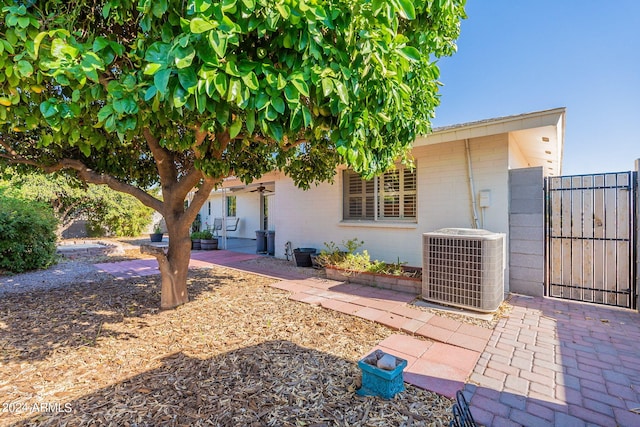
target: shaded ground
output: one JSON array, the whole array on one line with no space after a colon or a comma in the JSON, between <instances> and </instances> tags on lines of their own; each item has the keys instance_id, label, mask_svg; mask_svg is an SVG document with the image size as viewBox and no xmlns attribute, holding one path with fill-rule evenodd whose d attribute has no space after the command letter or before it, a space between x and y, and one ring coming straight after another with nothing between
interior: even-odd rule
<instances>
[{"instance_id":1,"label":"shaded ground","mask_svg":"<svg viewBox=\"0 0 640 427\"><path fill-rule=\"evenodd\" d=\"M442 425L447 423L450 401L435 394L411 387L391 401L360 397L355 394L361 376L355 362L367 350L392 333L390 329L364 320L287 300L288 294L266 287L271 279L222 268L191 271L189 288L192 301L176 310L159 312L159 282L157 276L123 281L104 280L92 283L0 297L0 395L8 411L0 413L0 425L130 425L145 426L168 425Z\"/></svg>"}]
</instances>

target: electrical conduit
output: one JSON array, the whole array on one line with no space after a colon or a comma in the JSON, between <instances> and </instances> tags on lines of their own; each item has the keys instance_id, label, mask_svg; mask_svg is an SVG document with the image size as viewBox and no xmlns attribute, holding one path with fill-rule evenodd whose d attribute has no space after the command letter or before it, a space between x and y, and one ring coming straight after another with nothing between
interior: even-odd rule
<instances>
[{"instance_id":1,"label":"electrical conduit","mask_svg":"<svg viewBox=\"0 0 640 427\"><path fill-rule=\"evenodd\" d=\"M467 164L468 168L469 188L471 199L473 222L473 228L478 229L479 227L479 223L477 207L476 200L475 190L473 177L471 156L470 152L469 143L468 139L465 139L465 147Z\"/></svg>"}]
</instances>

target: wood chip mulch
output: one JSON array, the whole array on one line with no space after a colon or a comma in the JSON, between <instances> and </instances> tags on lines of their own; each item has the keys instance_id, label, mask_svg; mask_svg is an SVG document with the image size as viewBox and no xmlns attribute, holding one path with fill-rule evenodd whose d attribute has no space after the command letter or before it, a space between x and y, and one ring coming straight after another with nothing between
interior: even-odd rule
<instances>
[{"instance_id":1,"label":"wood chip mulch","mask_svg":"<svg viewBox=\"0 0 640 427\"><path fill-rule=\"evenodd\" d=\"M360 373L356 361L393 331L381 325L321 308L288 300L289 293L267 287L273 280L228 269L215 268L191 271L189 287L192 301L176 310L159 311L159 281L157 276L121 281L107 280L89 284L71 284L67 287L0 297L0 422L2 426L276 426L439 426L448 424L452 400L409 386L392 400L358 396L354 391L359 387Z\"/></svg>"}]
</instances>

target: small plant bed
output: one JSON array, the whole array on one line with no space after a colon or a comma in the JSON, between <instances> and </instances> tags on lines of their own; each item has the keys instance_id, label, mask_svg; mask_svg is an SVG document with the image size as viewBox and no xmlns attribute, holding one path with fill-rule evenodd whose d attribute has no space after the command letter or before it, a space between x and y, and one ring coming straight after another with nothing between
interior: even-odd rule
<instances>
[{"instance_id":1,"label":"small plant bed","mask_svg":"<svg viewBox=\"0 0 640 427\"><path fill-rule=\"evenodd\" d=\"M395 263L388 263L376 260L372 260L367 250L358 253L357 250L364 245L363 241L354 238L350 240L341 242L344 250L333 242L325 243L325 248L316 258L316 262L326 270L327 278L335 280L342 280L354 283L367 285L417 294L421 293L422 268L407 266L399 260Z\"/></svg>"}]
</instances>

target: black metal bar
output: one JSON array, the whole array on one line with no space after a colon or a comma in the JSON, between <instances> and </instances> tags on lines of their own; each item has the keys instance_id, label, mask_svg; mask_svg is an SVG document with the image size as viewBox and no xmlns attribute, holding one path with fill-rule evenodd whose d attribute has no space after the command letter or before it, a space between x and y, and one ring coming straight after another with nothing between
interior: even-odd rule
<instances>
[{"instance_id":1,"label":"black metal bar","mask_svg":"<svg viewBox=\"0 0 640 427\"><path fill-rule=\"evenodd\" d=\"M551 286L555 286L563 288L578 289L589 289L588 287L573 285L568 285L553 283L551 283ZM597 291L599 291L599 292L615 294L626 295L628 294L632 291L629 289L622 291L614 290L616 291L610 290L602 289Z\"/></svg>"},{"instance_id":2,"label":"black metal bar","mask_svg":"<svg viewBox=\"0 0 640 427\"><path fill-rule=\"evenodd\" d=\"M596 263L594 262L595 258L595 244L591 244L592 248L591 267L592 271L591 272L591 286L593 290L593 299L595 302L596 292L595 279L596 269L595 267ZM596 224L595 217L595 199L596 191L592 191L591 210L592 219L591 221L592 225L592 229L591 236L595 237ZM595 179L596 178L592 177L592 183L595 183Z\"/></svg>"},{"instance_id":3,"label":"black metal bar","mask_svg":"<svg viewBox=\"0 0 640 427\"><path fill-rule=\"evenodd\" d=\"M637 210L636 205L638 202L638 172L636 171L630 173L631 184L633 189L630 193L630 202L629 229L631 241L630 256L630 269L629 273L630 287L632 291L630 297L630 302L629 307L633 309L637 309L638 291L636 284L636 275L638 274L636 261L638 256L637 249L638 236L636 232L636 226L638 219L636 215Z\"/></svg>"},{"instance_id":4,"label":"black metal bar","mask_svg":"<svg viewBox=\"0 0 640 427\"><path fill-rule=\"evenodd\" d=\"M451 427L476 427L477 425L470 411L468 403L465 398L461 391L457 391L456 396L456 401L454 404L452 409L453 417L449 425Z\"/></svg>"},{"instance_id":5,"label":"black metal bar","mask_svg":"<svg viewBox=\"0 0 640 427\"><path fill-rule=\"evenodd\" d=\"M573 235L574 227L574 198L579 190L569 192L570 214L569 218L570 220L570 231ZM574 272L574 264L573 266L574 258L574 245L572 240L569 246L570 247L569 260L569 266L570 270L569 273L570 279L570 283L575 283ZM573 177L569 181L572 188L573 186ZM570 296L573 297L573 292L570 291ZM579 182L582 182L581 177Z\"/></svg>"},{"instance_id":6,"label":"black metal bar","mask_svg":"<svg viewBox=\"0 0 640 427\"><path fill-rule=\"evenodd\" d=\"M615 185L617 186L605 186L583 187L575 187L561 188L549 189L550 192L559 191L568 191L581 190L602 189L625 189L630 190L630 186L628 185L623 185L619 186Z\"/></svg>"},{"instance_id":7,"label":"black metal bar","mask_svg":"<svg viewBox=\"0 0 640 427\"><path fill-rule=\"evenodd\" d=\"M617 172L596 173L588 174L579 174L560 176L548 177L552 179L565 178L581 177L592 176L598 176L611 175L628 174L634 171L619 171Z\"/></svg>"},{"instance_id":8,"label":"black metal bar","mask_svg":"<svg viewBox=\"0 0 640 427\"><path fill-rule=\"evenodd\" d=\"M603 241L611 241L628 242L632 241L630 239L618 238L596 238L586 237L566 236L549 236L550 238L555 239L555 238L560 239L584 240Z\"/></svg>"},{"instance_id":9,"label":"black metal bar","mask_svg":"<svg viewBox=\"0 0 640 427\"><path fill-rule=\"evenodd\" d=\"M573 300L571 301L587 302L599 305L609 306L616 307L620 307L619 305L607 303L608 302L606 302L586 301L578 299L570 298L562 298L564 299ZM558 298L560 297L555 297Z\"/></svg>"},{"instance_id":10,"label":"black metal bar","mask_svg":"<svg viewBox=\"0 0 640 427\"><path fill-rule=\"evenodd\" d=\"M619 229L618 218L619 220L619 215L618 211L620 206L620 199L619 197L620 191L615 191L615 230L614 230L616 238L618 238ZM618 275L622 273L618 271L619 248L616 243L614 254L615 259L614 260L615 264L616 276L615 286L617 291L620 285L619 284ZM620 175L615 175L615 181L616 185L618 184ZM616 296L616 304L620 303Z\"/></svg>"},{"instance_id":11,"label":"black metal bar","mask_svg":"<svg viewBox=\"0 0 640 427\"><path fill-rule=\"evenodd\" d=\"M545 296L550 296L550 291L549 287L550 279L550 244L551 240L549 236L551 229L550 202L550 194L548 190L549 184L549 177L545 177L543 185L544 193L544 205L543 209L545 226L543 228L545 243L543 246L544 266L544 276L545 280L544 293Z\"/></svg>"}]
</instances>

